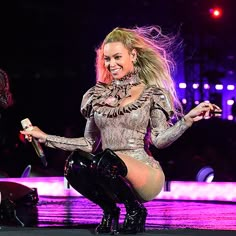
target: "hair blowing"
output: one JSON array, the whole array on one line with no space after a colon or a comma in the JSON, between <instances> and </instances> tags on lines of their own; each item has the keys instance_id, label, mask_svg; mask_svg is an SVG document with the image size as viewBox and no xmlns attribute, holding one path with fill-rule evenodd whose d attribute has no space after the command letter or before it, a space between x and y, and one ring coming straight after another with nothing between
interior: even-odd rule
<instances>
[{"instance_id":1,"label":"hair blowing","mask_svg":"<svg viewBox=\"0 0 236 236\"><path fill-rule=\"evenodd\" d=\"M172 73L175 68L175 63L171 56L171 51L175 42L175 37L171 37L163 34L160 27L156 26L145 26L141 27L135 27L130 29L117 27L110 32L105 38L100 47L96 49L97 56L96 61L96 65L97 81L109 84L113 78L105 66L103 50L105 44L113 42L120 42L131 52L134 48L137 52L137 58L135 66L140 68L138 71L140 79L147 85L155 85L163 91L168 99L171 107L175 115L180 115L183 113L181 104L177 96L174 80L172 78Z\"/></svg>"}]
</instances>

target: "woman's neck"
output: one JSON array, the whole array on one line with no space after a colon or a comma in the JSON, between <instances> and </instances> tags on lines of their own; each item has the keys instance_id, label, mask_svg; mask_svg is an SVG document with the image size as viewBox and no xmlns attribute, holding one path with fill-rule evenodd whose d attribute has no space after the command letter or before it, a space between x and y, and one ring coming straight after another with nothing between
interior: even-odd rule
<instances>
[{"instance_id":1,"label":"woman's neck","mask_svg":"<svg viewBox=\"0 0 236 236\"><path fill-rule=\"evenodd\" d=\"M119 79L114 79L112 80L111 85L112 85L116 87L124 87L128 85L132 85L134 86L140 84L142 82L137 72L133 72L131 73L130 73L124 76L123 78Z\"/></svg>"}]
</instances>

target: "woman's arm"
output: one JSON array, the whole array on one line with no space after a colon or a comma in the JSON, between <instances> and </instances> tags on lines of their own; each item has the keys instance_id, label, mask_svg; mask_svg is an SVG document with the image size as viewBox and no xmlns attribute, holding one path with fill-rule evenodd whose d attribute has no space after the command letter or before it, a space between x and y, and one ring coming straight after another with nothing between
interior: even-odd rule
<instances>
[{"instance_id":1,"label":"woman's arm","mask_svg":"<svg viewBox=\"0 0 236 236\"><path fill-rule=\"evenodd\" d=\"M169 146L181 136L188 128L192 126L193 123L198 121L202 119L208 119L216 116L220 116L222 111L217 105L206 102L203 102L194 108L178 121L174 125L170 125L167 121L167 117L161 109L156 108L151 111L151 118L150 122L151 126L151 139L154 146L161 149Z\"/></svg>"},{"instance_id":2,"label":"woman's arm","mask_svg":"<svg viewBox=\"0 0 236 236\"><path fill-rule=\"evenodd\" d=\"M44 132L37 127L35 125L32 130L27 130L21 131L21 133L25 135L26 139L27 139L32 142L32 137L37 138L40 143L44 143L47 146L52 148L56 148L68 151L72 151L76 149L80 149L89 152L94 152L97 147L100 141L100 133L93 119L93 117L87 119L86 125L84 133L84 137L74 138L68 138L55 135L50 135Z\"/></svg>"},{"instance_id":3,"label":"woman's arm","mask_svg":"<svg viewBox=\"0 0 236 236\"><path fill-rule=\"evenodd\" d=\"M152 144L156 147L160 149L166 148L179 138L190 126L185 122L184 117L173 125L169 124L166 119L166 117L162 110L156 109L152 111L150 122L151 128L151 138Z\"/></svg>"}]
</instances>

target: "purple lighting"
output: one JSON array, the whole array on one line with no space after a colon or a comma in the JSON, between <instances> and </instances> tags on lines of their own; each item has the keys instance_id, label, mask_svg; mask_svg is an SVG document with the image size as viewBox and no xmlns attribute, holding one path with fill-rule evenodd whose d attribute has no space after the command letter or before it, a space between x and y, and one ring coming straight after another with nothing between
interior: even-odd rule
<instances>
[{"instance_id":1,"label":"purple lighting","mask_svg":"<svg viewBox=\"0 0 236 236\"><path fill-rule=\"evenodd\" d=\"M178 200L202 200L223 201L236 202L236 182L213 182L209 183L205 182L177 181L168 182L170 192L163 189L161 193L155 199ZM65 184L64 177L29 177L27 178L1 178L0 181L15 182L26 186L32 188L37 188L38 196L59 196L63 197L70 196L82 196L70 186L69 189Z\"/></svg>"},{"instance_id":2,"label":"purple lighting","mask_svg":"<svg viewBox=\"0 0 236 236\"><path fill-rule=\"evenodd\" d=\"M235 187L236 183L226 182L213 182L209 183L203 182L191 182L173 181L171 182L170 183L170 192L161 192L157 198L160 199L186 200L197 200L226 201L235 202L236 200L236 189Z\"/></svg>"}]
</instances>

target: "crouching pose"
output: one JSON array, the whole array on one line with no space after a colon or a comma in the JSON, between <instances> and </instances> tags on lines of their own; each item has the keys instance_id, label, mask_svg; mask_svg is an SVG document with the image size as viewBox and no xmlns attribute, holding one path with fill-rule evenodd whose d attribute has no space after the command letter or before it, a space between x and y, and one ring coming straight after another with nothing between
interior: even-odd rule
<instances>
[{"instance_id":1,"label":"crouching pose","mask_svg":"<svg viewBox=\"0 0 236 236\"><path fill-rule=\"evenodd\" d=\"M213 116L221 110L218 106L209 102L203 102L184 115L182 111L181 104L177 98L173 80L171 76L171 67L173 63L168 56L166 45L162 42L167 42L168 38L162 34L158 27L136 27L131 29L123 28L115 28L107 35L102 43L96 50L97 54L96 64L97 80L96 84L85 93L82 100L81 111L87 120L84 137L74 138L61 137L47 134L35 126L31 131L21 131L30 142L33 136L49 147L72 151L65 164L65 175L72 187L88 199L101 207L104 213L101 222L96 228L96 233L137 233L145 231L145 224L147 213L144 203L153 199L159 194L163 187L165 179L163 171L159 163L148 150L149 143L159 148L164 148L170 145L176 140L196 121ZM120 210L117 203L123 203L126 209L126 213L123 225L119 229L119 220ZM102 152L95 152L100 140L102 148ZM172 123L174 117L177 121Z\"/></svg>"}]
</instances>

